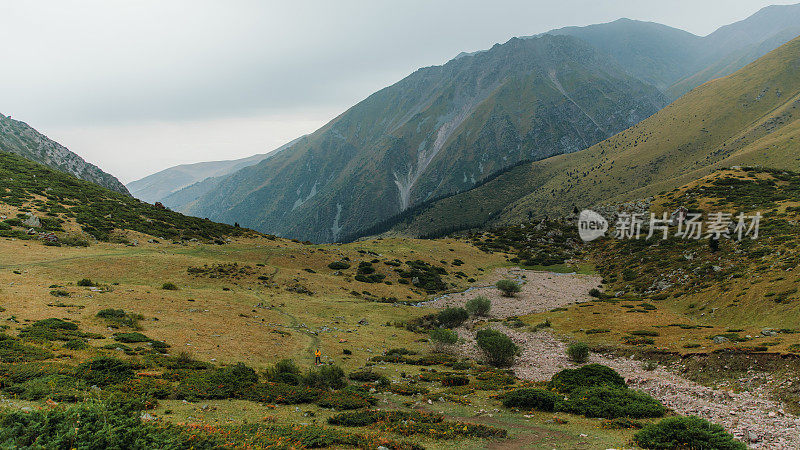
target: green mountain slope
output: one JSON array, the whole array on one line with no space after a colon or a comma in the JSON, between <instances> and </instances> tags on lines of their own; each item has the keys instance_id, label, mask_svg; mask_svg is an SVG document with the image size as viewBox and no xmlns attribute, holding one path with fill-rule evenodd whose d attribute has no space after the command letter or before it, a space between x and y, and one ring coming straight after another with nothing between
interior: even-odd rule
<instances>
[{"instance_id":1,"label":"green mountain slope","mask_svg":"<svg viewBox=\"0 0 800 450\"><path fill-rule=\"evenodd\" d=\"M96 166L88 163L79 156L58 143L49 139L25 123L0 114L0 151L14 153L31 160L123 194L129 195L127 188L113 176L104 172Z\"/></svg>"},{"instance_id":2,"label":"green mountain slope","mask_svg":"<svg viewBox=\"0 0 800 450\"><path fill-rule=\"evenodd\" d=\"M187 216L137 200L129 195L110 190L26 159L12 153L0 152L0 211L4 220L0 221L0 236L26 239L38 236L27 232L30 227L35 232L56 233L60 241L63 237L86 234L100 241L125 240L125 229L164 239L181 240L196 239L221 243L222 237L243 235L248 230L193 217ZM38 225L22 222L30 220L30 216L35 216Z\"/></svg>"},{"instance_id":3,"label":"green mountain slope","mask_svg":"<svg viewBox=\"0 0 800 450\"><path fill-rule=\"evenodd\" d=\"M415 234L437 234L448 230L473 227L489 223L512 223L535 217L564 214L574 207L583 208L605 202L614 202L644 198L700 178L717 168L738 165L759 165L790 170L800 170L800 159L797 155L800 141L800 39L799 37L730 76L710 82L692 91L653 116L629 129L580 153L559 156L513 168L490 182L470 191L435 202L396 226L395 230Z\"/></svg>"},{"instance_id":4,"label":"green mountain slope","mask_svg":"<svg viewBox=\"0 0 800 450\"><path fill-rule=\"evenodd\" d=\"M466 190L491 173L518 162L581 150L614 134L651 115L665 104L665 98L654 88L632 77L603 53L573 37L548 35L529 39L513 39L484 52L456 58L445 65L421 69L396 84L375 93L311 135L272 158L239 171L221 181L217 187L186 209L188 213L230 223L237 221L249 227L276 234L317 241L332 241L357 231L430 198Z\"/></svg>"}]
</instances>

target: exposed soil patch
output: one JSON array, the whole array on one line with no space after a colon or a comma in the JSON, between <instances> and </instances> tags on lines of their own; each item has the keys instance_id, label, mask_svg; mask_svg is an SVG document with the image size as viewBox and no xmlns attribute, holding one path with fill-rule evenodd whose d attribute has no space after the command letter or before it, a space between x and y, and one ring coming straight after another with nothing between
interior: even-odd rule
<instances>
[{"instance_id":1,"label":"exposed soil patch","mask_svg":"<svg viewBox=\"0 0 800 450\"><path fill-rule=\"evenodd\" d=\"M521 283L522 290L513 297L505 297L492 285L473 288L461 293L442 295L424 305L439 308L462 306L470 299L480 296L488 297L492 302L490 317L503 318L547 311L556 308L587 301L591 299L588 293L590 289L599 287L601 280L600 276L573 274L563 274L520 269L516 268L504 268L495 270L491 282L506 278L516 280Z\"/></svg>"}]
</instances>

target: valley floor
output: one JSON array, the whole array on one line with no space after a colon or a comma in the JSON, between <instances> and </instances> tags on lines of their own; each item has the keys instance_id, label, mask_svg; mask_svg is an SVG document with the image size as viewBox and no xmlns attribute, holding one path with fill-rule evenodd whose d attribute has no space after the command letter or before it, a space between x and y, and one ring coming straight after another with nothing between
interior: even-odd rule
<instances>
[{"instance_id":1,"label":"valley floor","mask_svg":"<svg viewBox=\"0 0 800 450\"><path fill-rule=\"evenodd\" d=\"M776 449L800 449L800 418L786 411L782 403L774 400L769 389L776 386L760 386L750 391L736 392L730 389L714 389L689 380L676 373L681 369L680 364L648 367L642 360L608 354L596 354L590 357L589 362L602 364L612 368L624 376L629 386L648 393L677 413L683 415L694 415L722 425L735 436L753 448ZM600 283L599 277L593 276L514 269L496 269L495 278L514 278L524 283L521 292L510 298L501 296L493 286L473 288L465 292L443 296L429 303L438 307L461 306L470 298L486 296L492 299L492 317L505 318L542 312L590 300L587 291ZM512 369L520 379L542 382L547 381L560 370L578 367L566 355L567 343L550 329L526 331L497 322L490 322L489 326L511 337L523 351ZM476 349L471 323L458 330L464 342L460 347L460 353L471 358L482 357ZM768 374L753 371L749 376L770 378Z\"/></svg>"}]
</instances>

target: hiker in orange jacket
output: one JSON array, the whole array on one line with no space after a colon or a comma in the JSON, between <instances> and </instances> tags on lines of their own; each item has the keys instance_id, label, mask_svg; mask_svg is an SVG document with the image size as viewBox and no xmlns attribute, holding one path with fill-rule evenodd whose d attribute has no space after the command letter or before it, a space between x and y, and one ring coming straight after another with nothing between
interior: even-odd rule
<instances>
[{"instance_id":1,"label":"hiker in orange jacket","mask_svg":"<svg viewBox=\"0 0 800 450\"><path fill-rule=\"evenodd\" d=\"M321 364L321 352L318 348L315 352L315 364Z\"/></svg>"}]
</instances>

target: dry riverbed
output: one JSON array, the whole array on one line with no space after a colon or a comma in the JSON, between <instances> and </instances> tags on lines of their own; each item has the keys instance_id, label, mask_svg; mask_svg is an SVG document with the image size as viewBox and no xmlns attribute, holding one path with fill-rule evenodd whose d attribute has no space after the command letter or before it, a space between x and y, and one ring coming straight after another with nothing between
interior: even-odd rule
<instances>
[{"instance_id":1,"label":"dry riverbed","mask_svg":"<svg viewBox=\"0 0 800 450\"><path fill-rule=\"evenodd\" d=\"M686 379L664 366L648 370L642 362L632 359L595 354L590 357L590 362L609 366L624 376L630 387L646 392L656 398L669 408L682 415L695 415L724 426L729 432L752 448L767 449L800 449L800 418L786 412L782 404L771 399L765 389L758 388L748 392L737 392L707 387ZM583 275L537 272L518 269L501 269L496 272L495 278L510 278L523 281L522 291L513 298L502 297L494 287L474 288L466 292L439 297L428 304L436 307L461 306L469 299L481 295L492 299L492 316L498 318L534 313L589 300L588 291L600 284L599 277ZM545 382L561 369L578 367L566 357L566 343L549 330L530 332L514 330L494 321L490 326L509 335L523 351L513 368L518 378ZM457 331L464 340L458 351L470 357L480 358L474 342L474 334L469 323Z\"/></svg>"}]
</instances>

